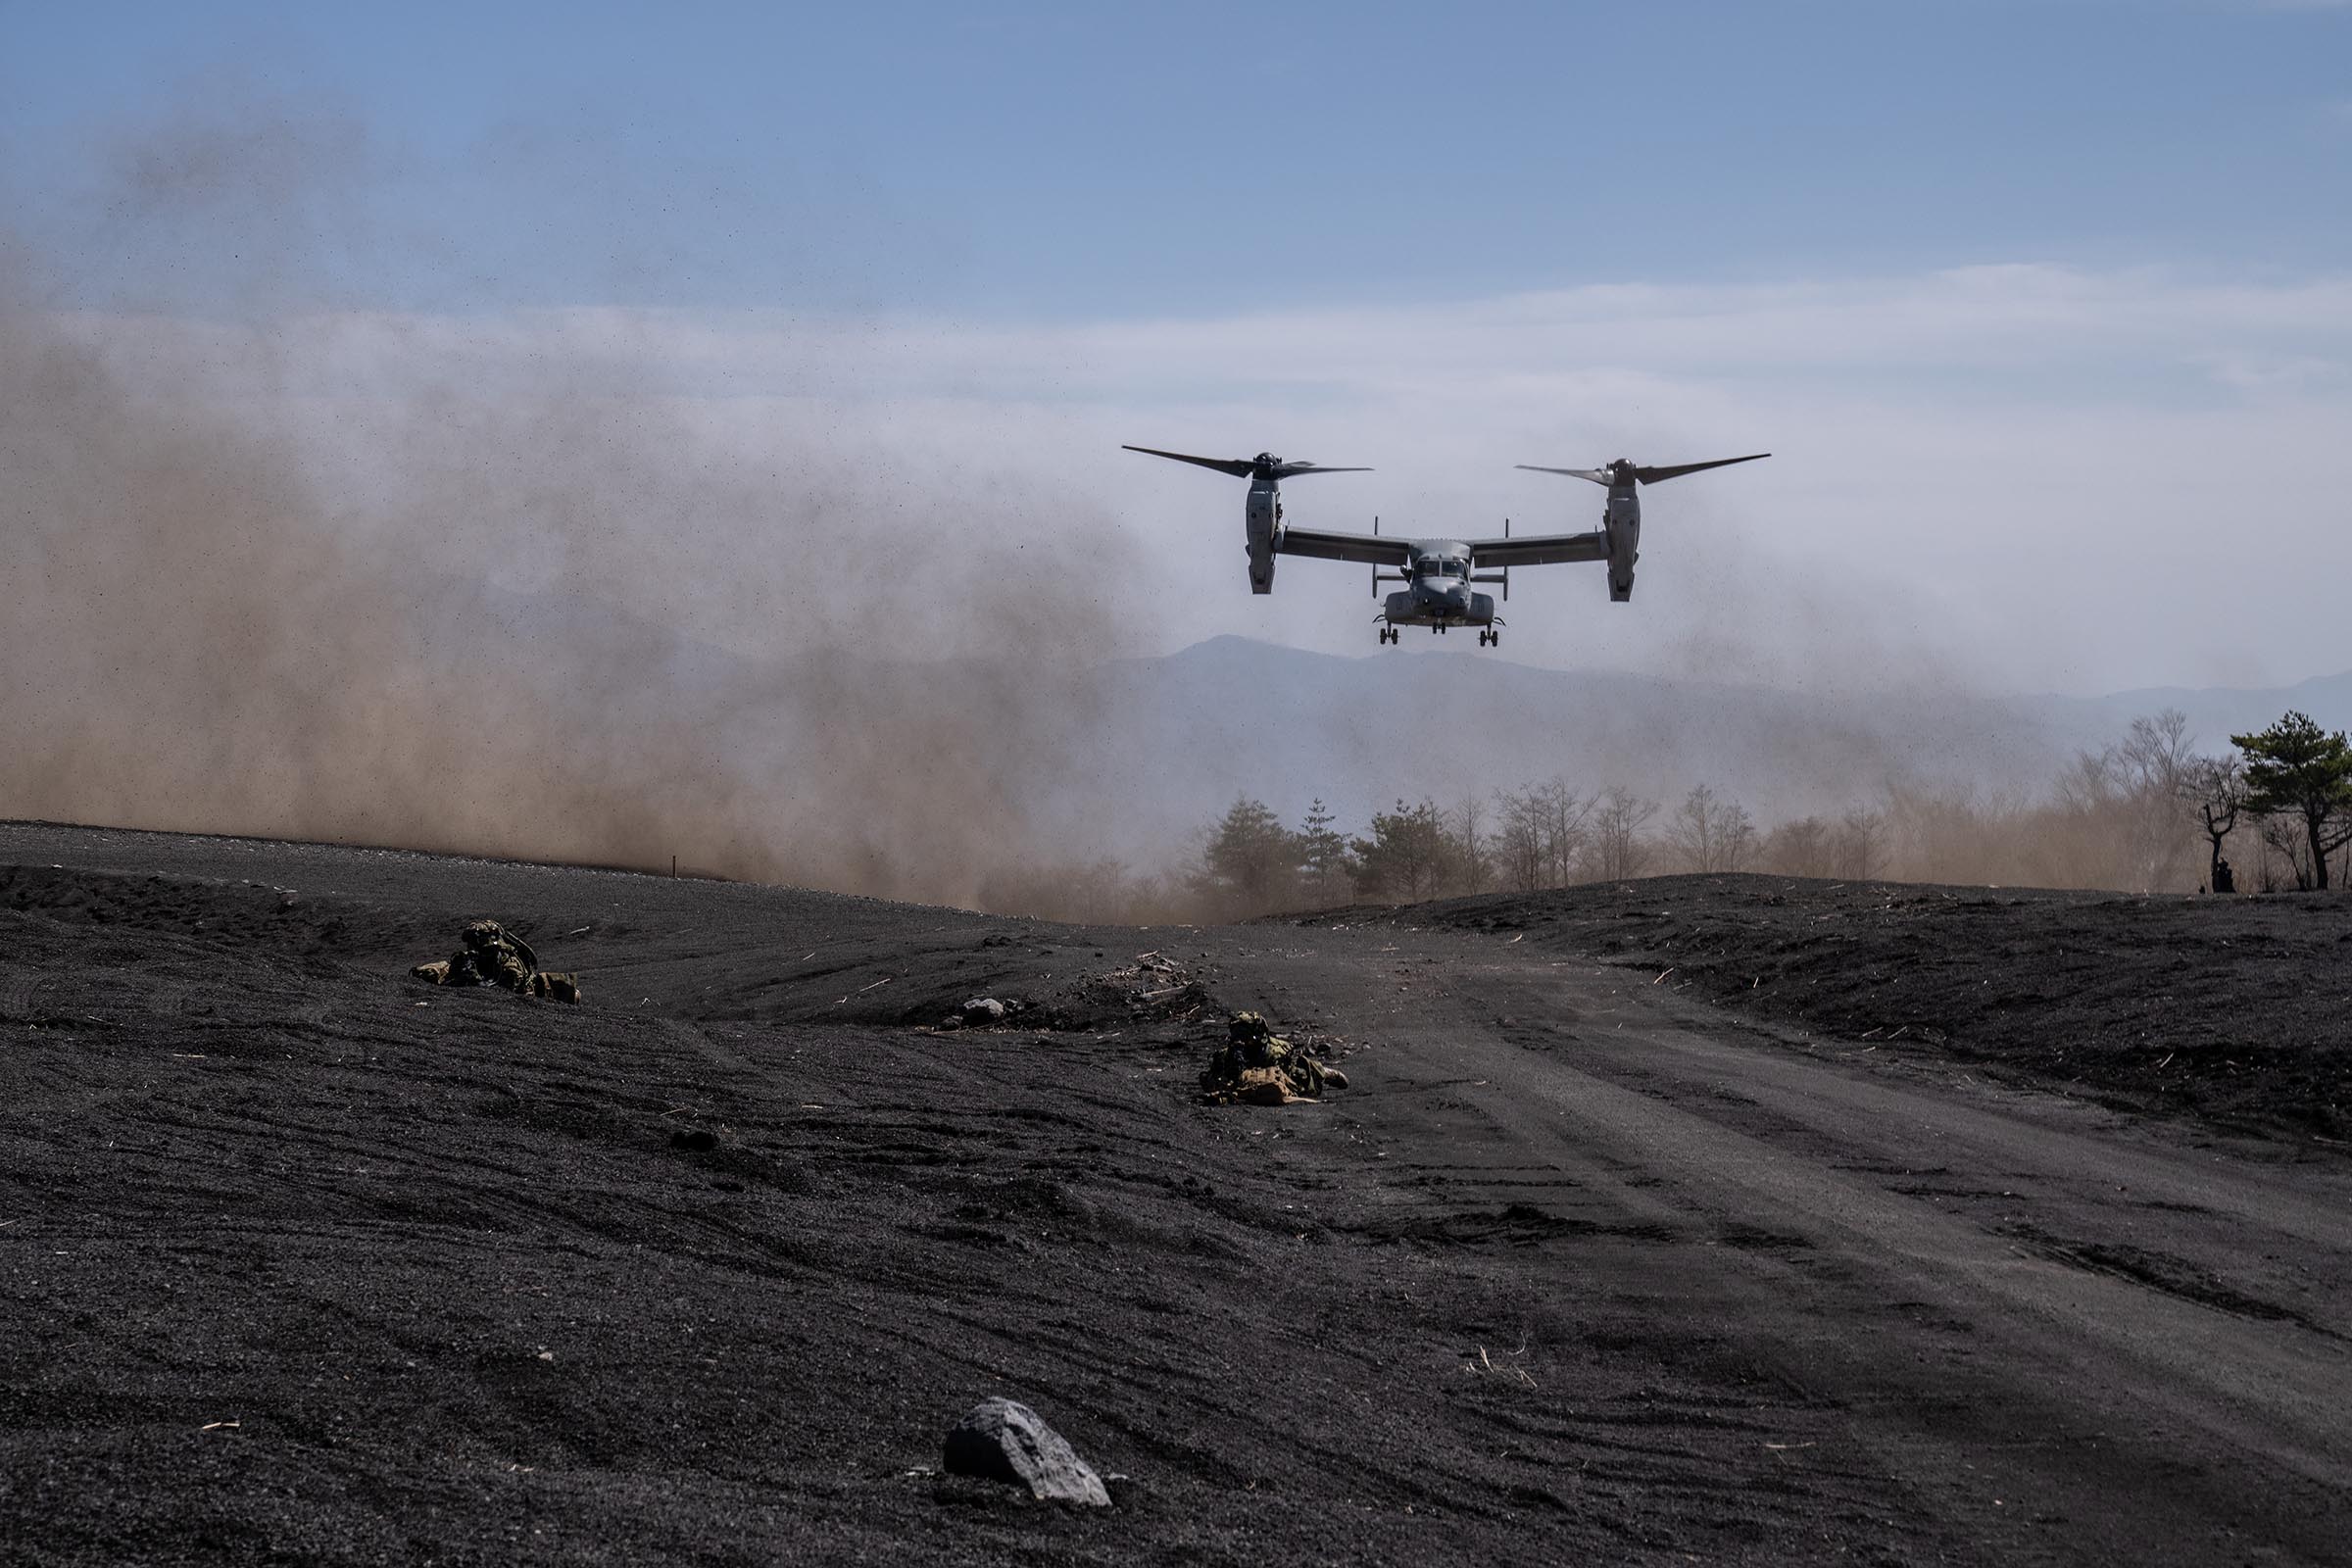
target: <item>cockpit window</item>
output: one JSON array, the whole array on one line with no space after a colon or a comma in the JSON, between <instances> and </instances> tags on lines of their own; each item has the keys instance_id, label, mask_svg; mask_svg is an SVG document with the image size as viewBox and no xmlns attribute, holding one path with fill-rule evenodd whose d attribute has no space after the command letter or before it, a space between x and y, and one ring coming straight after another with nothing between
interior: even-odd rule
<instances>
[{"instance_id":1,"label":"cockpit window","mask_svg":"<svg viewBox=\"0 0 2352 1568\"><path fill-rule=\"evenodd\" d=\"M1448 558L1423 558L1420 564L1420 573L1425 576L1458 576L1463 574L1464 564L1460 560Z\"/></svg>"}]
</instances>

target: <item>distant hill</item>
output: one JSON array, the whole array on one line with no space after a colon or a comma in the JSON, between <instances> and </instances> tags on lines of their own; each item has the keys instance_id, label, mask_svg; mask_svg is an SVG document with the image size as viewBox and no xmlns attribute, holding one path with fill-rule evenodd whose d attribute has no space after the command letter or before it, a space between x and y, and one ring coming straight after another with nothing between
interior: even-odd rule
<instances>
[{"instance_id":1,"label":"distant hill","mask_svg":"<svg viewBox=\"0 0 2352 1568\"><path fill-rule=\"evenodd\" d=\"M2230 735L2266 727L2289 709L2301 710L2330 730L2352 728L2352 670L2339 674L2309 679L2286 688L2150 688L2090 698L2043 696L2013 699L2014 706L2047 725L2054 733L2098 736L2117 734L2133 717L2171 708L2184 711L2203 751L2217 753L2228 748Z\"/></svg>"},{"instance_id":2,"label":"distant hill","mask_svg":"<svg viewBox=\"0 0 2352 1568\"><path fill-rule=\"evenodd\" d=\"M648 772L643 746L682 747L675 760L728 798L730 832L782 843L801 865L813 824L898 852L911 835L935 855L1116 857L1135 868L1164 863L1242 794L1259 798L1293 823L1319 795L1350 830L1398 799L1459 800L1560 776L1585 792L1619 783L1668 804L1701 781L1743 803L1762 824L1878 798L1889 783L2040 795L2076 752L2113 744L2133 716L2179 707L2206 752L2297 707L2329 727L2352 727L2352 671L2269 690L2155 688L2097 697L1991 696L1926 687L1851 694L1592 670L1548 670L1447 650L1338 657L1223 636L1163 656L1087 665L892 662L834 647L773 662L738 656L581 599L475 590L439 626L445 643L496 651L489 663L595 697L598 731L555 763L598 782Z\"/></svg>"}]
</instances>

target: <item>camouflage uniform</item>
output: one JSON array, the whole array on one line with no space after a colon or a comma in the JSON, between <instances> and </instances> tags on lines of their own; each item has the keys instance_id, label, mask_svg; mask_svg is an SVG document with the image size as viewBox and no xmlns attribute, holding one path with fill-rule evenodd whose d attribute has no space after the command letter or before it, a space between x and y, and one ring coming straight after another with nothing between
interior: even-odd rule
<instances>
[{"instance_id":1,"label":"camouflage uniform","mask_svg":"<svg viewBox=\"0 0 2352 1568\"><path fill-rule=\"evenodd\" d=\"M1334 1075L1284 1037L1275 1035L1264 1018L1254 1011L1237 1012L1229 1023L1229 1040L1212 1058L1200 1079L1204 1096L1218 1102L1279 1103L1317 1098Z\"/></svg>"},{"instance_id":2,"label":"camouflage uniform","mask_svg":"<svg viewBox=\"0 0 2352 1568\"><path fill-rule=\"evenodd\" d=\"M417 965L412 971L413 977L445 986L498 985L518 993L576 1003L581 999L575 975L539 971L534 952L521 938L505 930L497 921L484 919L469 922L463 931L463 947L451 958Z\"/></svg>"}]
</instances>

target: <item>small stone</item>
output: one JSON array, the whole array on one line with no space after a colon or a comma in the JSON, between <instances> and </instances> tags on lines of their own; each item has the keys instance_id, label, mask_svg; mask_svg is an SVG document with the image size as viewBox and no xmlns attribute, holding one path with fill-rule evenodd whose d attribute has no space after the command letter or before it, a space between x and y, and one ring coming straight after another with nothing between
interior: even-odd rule
<instances>
[{"instance_id":1,"label":"small stone","mask_svg":"<svg viewBox=\"0 0 2352 1568\"><path fill-rule=\"evenodd\" d=\"M982 1026L1003 1022L1008 1010L1004 1003L994 998L975 998L964 1003L960 1010L961 1019L968 1025Z\"/></svg>"},{"instance_id":2,"label":"small stone","mask_svg":"<svg viewBox=\"0 0 2352 1568\"><path fill-rule=\"evenodd\" d=\"M992 1397L975 1406L950 1431L944 1446L943 1464L945 1472L1023 1486L1038 1499L1107 1508L1111 1500L1102 1479L1028 1406L1001 1397Z\"/></svg>"}]
</instances>

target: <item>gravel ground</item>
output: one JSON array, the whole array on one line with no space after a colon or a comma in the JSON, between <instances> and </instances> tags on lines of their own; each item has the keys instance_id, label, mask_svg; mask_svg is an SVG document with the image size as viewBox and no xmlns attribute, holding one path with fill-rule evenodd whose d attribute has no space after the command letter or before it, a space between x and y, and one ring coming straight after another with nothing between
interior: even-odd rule
<instances>
[{"instance_id":1,"label":"gravel ground","mask_svg":"<svg viewBox=\"0 0 2352 1568\"><path fill-rule=\"evenodd\" d=\"M1791 1023L1841 1041L1940 1053L2124 1104L2287 1136L2352 1141L2352 897L2340 893L2227 898L2159 897L1825 881L1747 875L1668 877L1526 895L1492 895L1420 906L1386 916L1394 923L1489 932L1636 969L1729 1008Z\"/></svg>"},{"instance_id":2,"label":"gravel ground","mask_svg":"<svg viewBox=\"0 0 2352 1568\"><path fill-rule=\"evenodd\" d=\"M307 845L0 823L0 1540L10 1562L1908 1562L2329 1560L2347 1536L2341 1169L2173 1139L2166 1122L1978 1083L1947 1053L2083 1077L2082 1022L2137 1008L2087 1059L2158 1058L2115 1097L2167 1096L2185 1056L2202 1112L2304 1129L2198 1032L2302 1016L2284 988L2342 974L2342 904L2170 905L1714 879L1216 930L1076 929L773 888ZM996 1393L1029 1402L1114 1481L1114 1508L1079 1514L934 1472L949 1424ZM1214 1108L1194 1082L1229 1009L1255 1005L1345 1060L1355 1087L1317 1105ZM475 915L505 919L588 988L579 1008L410 981ZM1011 1004L1002 1027L942 1027L977 995ZM2137 996L2175 962L2198 1011ZM1811 1030L1852 1035L1837 1063L1813 1059ZM2036 1046L2031 998L2068 1023Z\"/></svg>"}]
</instances>

